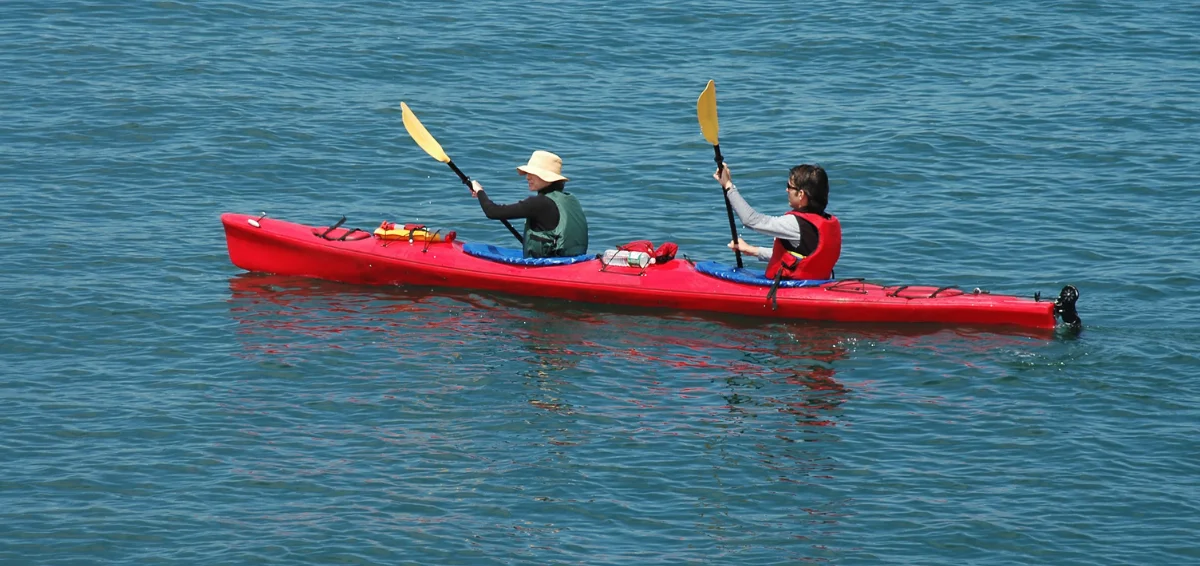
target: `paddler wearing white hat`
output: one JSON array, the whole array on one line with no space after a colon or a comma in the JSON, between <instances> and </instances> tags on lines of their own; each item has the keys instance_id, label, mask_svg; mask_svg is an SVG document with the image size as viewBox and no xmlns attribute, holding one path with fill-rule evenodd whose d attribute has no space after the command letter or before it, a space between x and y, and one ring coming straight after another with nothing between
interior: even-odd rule
<instances>
[{"instance_id":1,"label":"paddler wearing white hat","mask_svg":"<svg viewBox=\"0 0 1200 566\"><path fill-rule=\"evenodd\" d=\"M538 150L533 152L527 163L516 168L519 174L526 177L529 190L538 193L515 204L499 205L492 202L478 181L472 181L472 195L478 198L483 211L488 218L506 220L524 218L525 222L523 256L528 257L568 257L586 254L588 245L588 227L586 217L578 200L573 194L565 192L565 184L569 179L562 175L562 159L557 155L548 151Z\"/></svg>"}]
</instances>

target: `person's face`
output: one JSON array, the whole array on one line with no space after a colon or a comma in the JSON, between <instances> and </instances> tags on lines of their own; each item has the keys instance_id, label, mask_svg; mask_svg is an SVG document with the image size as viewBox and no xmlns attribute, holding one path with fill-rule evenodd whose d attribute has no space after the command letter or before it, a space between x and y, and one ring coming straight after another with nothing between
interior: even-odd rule
<instances>
[{"instance_id":1,"label":"person's face","mask_svg":"<svg viewBox=\"0 0 1200 566\"><path fill-rule=\"evenodd\" d=\"M807 195L801 190L795 188L789 183L787 186L787 193L789 205L792 208L800 208L806 205L808 201Z\"/></svg>"},{"instance_id":2,"label":"person's face","mask_svg":"<svg viewBox=\"0 0 1200 566\"><path fill-rule=\"evenodd\" d=\"M550 183L533 174L525 174L525 175L530 191L538 191L550 185Z\"/></svg>"}]
</instances>

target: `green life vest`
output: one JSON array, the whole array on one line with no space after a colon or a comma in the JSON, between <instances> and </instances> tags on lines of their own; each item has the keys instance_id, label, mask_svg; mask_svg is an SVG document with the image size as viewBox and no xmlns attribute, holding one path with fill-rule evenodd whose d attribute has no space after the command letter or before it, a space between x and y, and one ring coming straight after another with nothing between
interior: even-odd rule
<instances>
[{"instance_id":1,"label":"green life vest","mask_svg":"<svg viewBox=\"0 0 1200 566\"><path fill-rule=\"evenodd\" d=\"M588 245L588 228L587 221L579 201L572 195L563 191L555 190L544 194L556 204L559 212L559 224L552 230L530 230L530 220L525 225L523 254L526 257L568 257L586 254Z\"/></svg>"}]
</instances>

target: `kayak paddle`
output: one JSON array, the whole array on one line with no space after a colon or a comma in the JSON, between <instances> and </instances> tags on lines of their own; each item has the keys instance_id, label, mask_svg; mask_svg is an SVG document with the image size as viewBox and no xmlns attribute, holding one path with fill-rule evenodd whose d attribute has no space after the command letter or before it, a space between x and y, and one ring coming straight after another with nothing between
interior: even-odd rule
<instances>
[{"instance_id":1,"label":"kayak paddle","mask_svg":"<svg viewBox=\"0 0 1200 566\"><path fill-rule=\"evenodd\" d=\"M470 189L472 180L467 176L455 165L436 140L421 123L405 103L401 101L402 121L407 131L412 138L425 152L438 161L445 163L455 172L463 183ZM524 244L523 236L506 220L500 220L508 230L516 237L518 241Z\"/></svg>"},{"instance_id":2,"label":"kayak paddle","mask_svg":"<svg viewBox=\"0 0 1200 566\"><path fill-rule=\"evenodd\" d=\"M715 161L719 170L723 163L723 157L719 148L718 133L719 129L717 111L715 85L713 80L709 80L706 86L698 98L697 107L698 118L702 134L709 143L713 145L715 154ZM738 240L737 231L731 204L726 194L725 199L725 205L732 237L735 245L734 250L738 269L742 268L743 264L740 250L736 247Z\"/></svg>"}]
</instances>

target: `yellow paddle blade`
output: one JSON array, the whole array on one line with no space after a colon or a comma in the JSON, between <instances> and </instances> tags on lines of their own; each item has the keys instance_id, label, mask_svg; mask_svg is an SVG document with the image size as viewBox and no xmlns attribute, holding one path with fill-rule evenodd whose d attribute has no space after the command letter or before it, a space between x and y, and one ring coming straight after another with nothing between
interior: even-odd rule
<instances>
[{"instance_id":1,"label":"yellow paddle blade","mask_svg":"<svg viewBox=\"0 0 1200 566\"><path fill-rule=\"evenodd\" d=\"M718 132L719 130L717 112L716 94L714 81L710 80L698 98L697 107L698 118L703 135L708 142L713 145L718 145Z\"/></svg>"},{"instance_id":2,"label":"yellow paddle blade","mask_svg":"<svg viewBox=\"0 0 1200 566\"><path fill-rule=\"evenodd\" d=\"M449 163L450 159L439 144L429 133L405 103L401 102L402 117L403 123L407 131L414 141L426 152L435 159L444 163Z\"/></svg>"}]
</instances>

